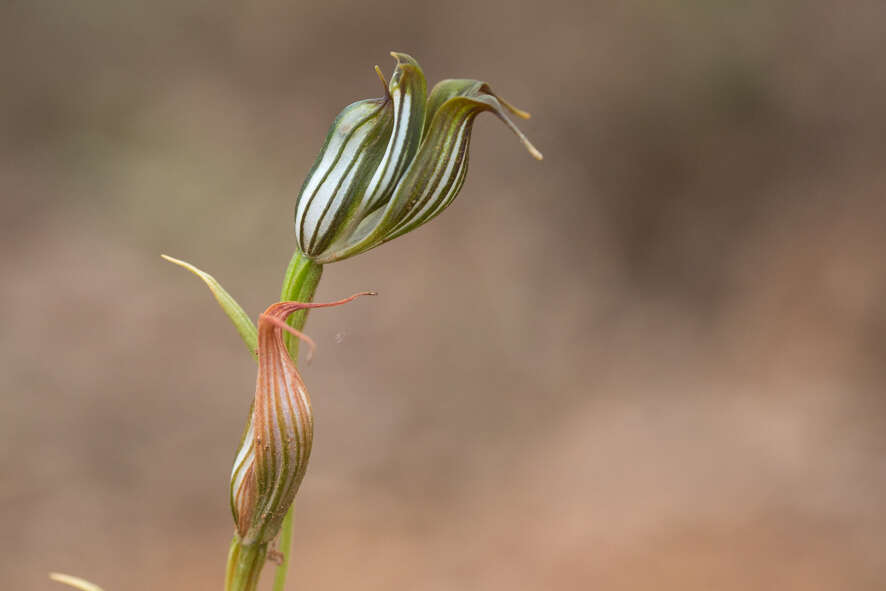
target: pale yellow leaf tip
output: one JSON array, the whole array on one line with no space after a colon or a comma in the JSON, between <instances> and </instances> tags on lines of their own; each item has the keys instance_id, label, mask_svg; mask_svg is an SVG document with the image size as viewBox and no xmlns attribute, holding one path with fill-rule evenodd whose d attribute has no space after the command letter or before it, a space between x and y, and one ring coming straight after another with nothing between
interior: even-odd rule
<instances>
[{"instance_id":1,"label":"pale yellow leaf tip","mask_svg":"<svg viewBox=\"0 0 886 591\"><path fill-rule=\"evenodd\" d=\"M175 258L165 254L161 254L161 258L167 261L182 267L199 275L205 274L204 272L190 264L185 261Z\"/></svg>"},{"instance_id":2,"label":"pale yellow leaf tip","mask_svg":"<svg viewBox=\"0 0 886 591\"><path fill-rule=\"evenodd\" d=\"M186 269L201 278L207 285L213 293L216 293L218 285L214 277L191 264L187 262L170 256L165 254L161 254L161 258L176 265Z\"/></svg>"},{"instance_id":3,"label":"pale yellow leaf tip","mask_svg":"<svg viewBox=\"0 0 886 591\"><path fill-rule=\"evenodd\" d=\"M103 591L101 587L80 578L65 574L52 572L53 573L49 573L49 578L54 581L58 582L83 591Z\"/></svg>"}]
</instances>

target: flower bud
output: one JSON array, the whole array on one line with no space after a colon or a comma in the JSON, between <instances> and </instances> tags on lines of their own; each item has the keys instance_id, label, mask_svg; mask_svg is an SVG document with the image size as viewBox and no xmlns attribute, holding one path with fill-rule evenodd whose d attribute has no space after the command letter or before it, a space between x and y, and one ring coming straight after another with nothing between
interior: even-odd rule
<instances>
[{"instance_id":1,"label":"flower bud","mask_svg":"<svg viewBox=\"0 0 886 591\"><path fill-rule=\"evenodd\" d=\"M467 170L469 145L474 118L483 111L492 111L514 131L534 157L541 159L541 155L509 119L506 110L525 119L530 116L500 99L485 83L472 80L447 80L439 83L427 98L425 77L417 62L406 54L392 53L398 62L384 98L358 102L347 107L334 121L323 147L298 196L295 215L297 241L303 253L318 263L327 263L353 256L399 236L429 221L451 203L462 186Z\"/></svg>"},{"instance_id":2,"label":"flower bud","mask_svg":"<svg viewBox=\"0 0 886 591\"><path fill-rule=\"evenodd\" d=\"M276 536L307 469L313 438L313 418L309 396L301 377L283 342L282 331L286 330L314 345L308 338L286 324L286 319L294 312L308 308L336 306L351 301L362 293L337 302L321 303L281 302L271 305L258 319L258 372L251 418L235 460L231 478L230 501L238 535L242 544L267 543Z\"/></svg>"}]
</instances>

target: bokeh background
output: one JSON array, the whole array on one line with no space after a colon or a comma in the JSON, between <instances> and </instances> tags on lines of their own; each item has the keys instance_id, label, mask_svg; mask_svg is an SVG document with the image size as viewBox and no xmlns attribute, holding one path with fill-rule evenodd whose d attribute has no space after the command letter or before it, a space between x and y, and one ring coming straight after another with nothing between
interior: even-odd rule
<instances>
[{"instance_id":1,"label":"bokeh background","mask_svg":"<svg viewBox=\"0 0 886 591\"><path fill-rule=\"evenodd\" d=\"M52 589L47 570L79 573L112 591L220 589L231 523L226 494L229 471L254 385L255 365L202 283L158 258L164 252L191 261L215 275L253 315L272 302L294 244L291 217L295 197L334 116L346 103L380 94L372 65L391 71L390 49L413 53L430 79L475 76L535 116L521 126L547 156L537 164L493 116L478 119L468 182L454 205L431 225L370 253L327 268L317 297L327 299L375 288L381 296L313 314L307 327L320 349L304 375L315 400L315 452L297 503L293 589L858 590L886 589L886 67L886 5L881 2L602 2L398 2L182 1L135 2L18 0L0 4L0 576L8 589Z\"/></svg>"}]
</instances>

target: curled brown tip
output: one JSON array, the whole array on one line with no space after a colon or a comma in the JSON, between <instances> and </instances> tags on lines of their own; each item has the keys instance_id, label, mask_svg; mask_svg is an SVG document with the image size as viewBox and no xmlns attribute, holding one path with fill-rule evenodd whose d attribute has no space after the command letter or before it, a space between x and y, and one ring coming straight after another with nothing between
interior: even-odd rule
<instances>
[{"instance_id":1,"label":"curled brown tip","mask_svg":"<svg viewBox=\"0 0 886 591\"><path fill-rule=\"evenodd\" d=\"M267 321L281 329L295 336L308 345L309 349L306 356L306 362L310 363L316 348L316 344L311 337L290 326L282 319L266 314L262 314L260 317L260 321Z\"/></svg>"},{"instance_id":2,"label":"curled brown tip","mask_svg":"<svg viewBox=\"0 0 886 591\"><path fill-rule=\"evenodd\" d=\"M293 301L279 302L269 307L259 318L259 323L266 321L283 330L297 337L309 346L309 350L306 356L306 362L310 363L316 348L315 342L307 335L289 325L286 321L290 314L299 310L316 308L331 307L342 305L364 295L377 295L377 291L363 291L337 301L329 302L299 302Z\"/></svg>"}]
</instances>

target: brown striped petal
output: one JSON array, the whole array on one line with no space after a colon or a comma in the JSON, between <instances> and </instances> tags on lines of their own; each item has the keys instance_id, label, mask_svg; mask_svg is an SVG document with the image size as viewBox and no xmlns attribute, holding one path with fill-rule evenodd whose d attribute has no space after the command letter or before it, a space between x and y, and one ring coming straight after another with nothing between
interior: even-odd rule
<instances>
[{"instance_id":1,"label":"brown striped petal","mask_svg":"<svg viewBox=\"0 0 886 591\"><path fill-rule=\"evenodd\" d=\"M281 302L271 305L258 319L258 370L252 415L232 469L230 501L238 533L243 544L266 543L274 538L306 472L313 439L313 418L309 395L300 375L283 342L283 330L290 332L314 346L309 338L287 325L286 320L292 313L303 309L336 306L373 292L364 292L336 302L324 303Z\"/></svg>"}]
</instances>

